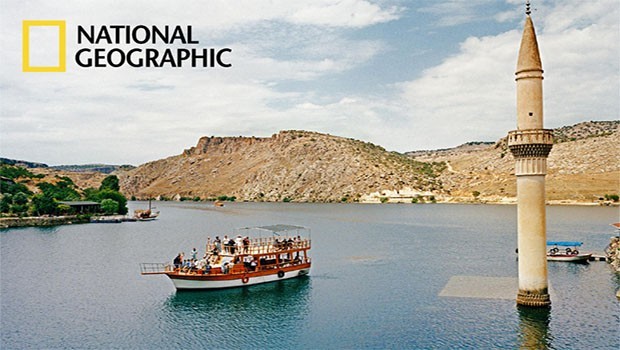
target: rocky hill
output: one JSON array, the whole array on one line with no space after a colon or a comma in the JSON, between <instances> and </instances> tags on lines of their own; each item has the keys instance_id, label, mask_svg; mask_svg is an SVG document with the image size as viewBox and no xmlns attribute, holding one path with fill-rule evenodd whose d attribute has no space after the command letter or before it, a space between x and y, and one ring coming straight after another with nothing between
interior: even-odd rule
<instances>
[{"instance_id":1,"label":"rocky hill","mask_svg":"<svg viewBox=\"0 0 620 350\"><path fill-rule=\"evenodd\" d=\"M514 203L516 199L514 160L507 147L505 137L494 143L484 142L472 142L450 149L410 152L406 155L387 151L379 146L351 139L305 131L283 131L268 138L246 137L202 137L196 145L178 155L144 164L136 168L120 167L114 172L120 179L121 190L127 197L179 199L183 198L208 199L226 196L249 201L358 202L408 202L417 201ZM547 181L547 197L550 203L602 203L606 195L619 194L620 187L620 121L586 122L554 130L555 144L550 154ZM81 188L97 187L106 175L100 172L77 172L42 167L31 170L36 174L46 175L46 179L68 176ZM37 179L27 179L27 185L36 189Z\"/></svg>"},{"instance_id":2,"label":"rocky hill","mask_svg":"<svg viewBox=\"0 0 620 350\"><path fill-rule=\"evenodd\" d=\"M87 188L99 188L102 180L106 177L106 173L96 172L75 172L58 170L50 167L45 168L33 168L29 169L33 174L41 176L41 178L21 179L18 181L22 183L35 193L39 193L40 191L37 187L38 183L45 182L55 184L64 177L70 178L74 183L78 189L83 190Z\"/></svg>"},{"instance_id":3,"label":"rocky hill","mask_svg":"<svg viewBox=\"0 0 620 350\"><path fill-rule=\"evenodd\" d=\"M570 126L554 129L555 144L548 159L549 168L547 178L547 199L552 203L596 203L607 194L618 194L620 187L620 121L603 121L599 122L585 122ZM515 202L516 188L514 173L514 159L508 150L505 138L492 145L483 145L463 147L436 151L410 152L411 157L419 161L445 162L448 168L437 178L443 183L443 188L449 195L449 201L469 202L474 201L505 202Z\"/></svg>"},{"instance_id":4,"label":"rocky hill","mask_svg":"<svg viewBox=\"0 0 620 350\"><path fill-rule=\"evenodd\" d=\"M315 201L406 202L417 201L513 203L516 199L514 161L503 138L495 143L473 142L451 149L411 152L407 155L391 152L372 144L345 138L304 131L283 131L268 138L246 137L202 137L197 145L176 156L144 164L133 170L118 172L121 182L121 190L128 196L179 199L184 197L206 199L221 196L235 196L238 200L261 201ZM607 194L618 194L620 186L619 131L620 121L586 122L554 130L556 141L549 158L549 170L547 178L547 198L552 203L596 203Z\"/></svg>"},{"instance_id":5,"label":"rocky hill","mask_svg":"<svg viewBox=\"0 0 620 350\"><path fill-rule=\"evenodd\" d=\"M21 160L19 160L4 158L0 157L0 164L5 164L23 167L24 168L46 168L49 166L46 164L40 163Z\"/></svg>"},{"instance_id":6,"label":"rocky hill","mask_svg":"<svg viewBox=\"0 0 620 350\"><path fill-rule=\"evenodd\" d=\"M195 147L185 150L182 154L142 165L135 169L119 173L122 193L139 198L162 197L177 199L182 197L207 199L225 195L235 197L239 200L260 201L301 201L305 202L364 201L379 201L386 190L405 191L408 196L443 193L441 182L436 179L445 168L445 163L419 162L404 155L387 151L379 146L355 140L312 132L298 131L283 131L268 138L246 137L202 137Z\"/></svg>"}]
</instances>

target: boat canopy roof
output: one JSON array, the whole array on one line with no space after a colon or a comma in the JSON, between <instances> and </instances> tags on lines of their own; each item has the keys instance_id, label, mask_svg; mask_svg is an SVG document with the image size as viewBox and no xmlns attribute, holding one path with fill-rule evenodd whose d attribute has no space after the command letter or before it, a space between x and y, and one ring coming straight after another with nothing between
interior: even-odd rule
<instances>
[{"instance_id":1,"label":"boat canopy roof","mask_svg":"<svg viewBox=\"0 0 620 350\"><path fill-rule=\"evenodd\" d=\"M282 224L275 224L277 225L272 225L252 227L248 227L237 229L240 230L258 230L267 231L272 233L276 235L283 233L294 231L309 231L309 229L305 227L301 226Z\"/></svg>"},{"instance_id":2,"label":"boat canopy roof","mask_svg":"<svg viewBox=\"0 0 620 350\"><path fill-rule=\"evenodd\" d=\"M547 245L564 246L581 246L583 243L584 242L572 241L547 241Z\"/></svg>"}]
</instances>

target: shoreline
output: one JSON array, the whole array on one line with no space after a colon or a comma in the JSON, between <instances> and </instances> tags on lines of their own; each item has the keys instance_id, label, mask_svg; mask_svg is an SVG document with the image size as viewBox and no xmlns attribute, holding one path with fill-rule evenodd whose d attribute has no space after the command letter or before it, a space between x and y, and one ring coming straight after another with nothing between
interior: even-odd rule
<instances>
[{"instance_id":1,"label":"shoreline","mask_svg":"<svg viewBox=\"0 0 620 350\"><path fill-rule=\"evenodd\" d=\"M39 217L4 217L0 218L0 229L16 228L23 227L42 227L75 224L82 224L90 222L90 216L84 216L72 215L70 216Z\"/></svg>"},{"instance_id":2,"label":"shoreline","mask_svg":"<svg viewBox=\"0 0 620 350\"><path fill-rule=\"evenodd\" d=\"M90 216L80 215L73 215L71 216L43 217L0 217L0 229L16 228L23 227L41 227L76 224L95 223L99 221L92 221ZM516 201L507 201L487 200L482 199L475 201L468 201L452 200L446 201L439 200L433 203L429 202L421 203L414 203L396 200L383 203L379 201L341 202L337 204L367 204L371 205L384 204L417 205L440 204L475 205L517 205ZM593 207L620 207L620 203L606 203L583 202L564 200L553 200L546 203L547 206L577 206L582 207L586 206ZM337 202L290 202L294 203L333 204ZM283 203L281 202L260 202L244 201L242 202L263 203ZM175 201L162 201L165 202L177 202Z\"/></svg>"}]
</instances>

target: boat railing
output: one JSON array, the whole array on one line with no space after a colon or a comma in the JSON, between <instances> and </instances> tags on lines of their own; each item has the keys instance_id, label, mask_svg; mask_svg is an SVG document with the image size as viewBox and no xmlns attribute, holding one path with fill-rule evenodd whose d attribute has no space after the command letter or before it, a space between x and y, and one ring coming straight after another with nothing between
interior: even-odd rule
<instances>
[{"instance_id":1,"label":"boat railing","mask_svg":"<svg viewBox=\"0 0 620 350\"><path fill-rule=\"evenodd\" d=\"M224 270L222 267L218 266L208 269L195 267L196 266L184 266L176 268L169 264L162 267L163 264L151 263L153 264L141 264L142 274L165 274L170 272L174 272L178 274L185 274L192 275L197 274L214 275L237 274L243 274L251 272L270 270L310 263L311 262L311 258L307 256L298 256L296 258L270 262L270 261L265 262L261 259L258 265L254 266L248 265L244 262L238 262L231 265L231 267ZM272 254L279 254L279 252L271 253ZM143 269L142 265L146 265Z\"/></svg>"},{"instance_id":2,"label":"boat railing","mask_svg":"<svg viewBox=\"0 0 620 350\"><path fill-rule=\"evenodd\" d=\"M173 268L171 264L161 263L140 263L140 267L141 273L142 275L155 274L165 274L165 273L173 271Z\"/></svg>"},{"instance_id":3,"label":"boat railing","mask_svg":"<svg viewBox=\"0 0 620 350\"><path fill-rule=\"evenodd\" d=\"M247 246L242 246L240 253L255 254L265 254L294 249L311 249L311 240L306 238L299 240L294 240L291 236L291 240L285 237L277 241L273 238L255 238L250 240L250 244ZM222 248L225 252L229 252L234 248L234 252L238 252L239 247L235 246L229 246L223 245Z\"/></svg>"}]
</instances>

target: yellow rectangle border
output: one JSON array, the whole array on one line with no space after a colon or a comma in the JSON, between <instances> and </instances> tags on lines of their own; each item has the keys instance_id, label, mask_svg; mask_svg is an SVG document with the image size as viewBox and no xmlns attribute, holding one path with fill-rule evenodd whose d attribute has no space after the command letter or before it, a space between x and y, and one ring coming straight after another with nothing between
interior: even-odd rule
<instances>
[{"instance_id":1,"label":"yellow rectangle border","mask_svg":"<svg viewBox=\"0 0 620 350\"><path fill-rule=\"evenodd\" d=\"M66 21L62 20L22 20L22 54L23 72L66 72ZM57 26L59 29L59 66L30 66L30 26Z\"/></svg>"}]
</instances>

